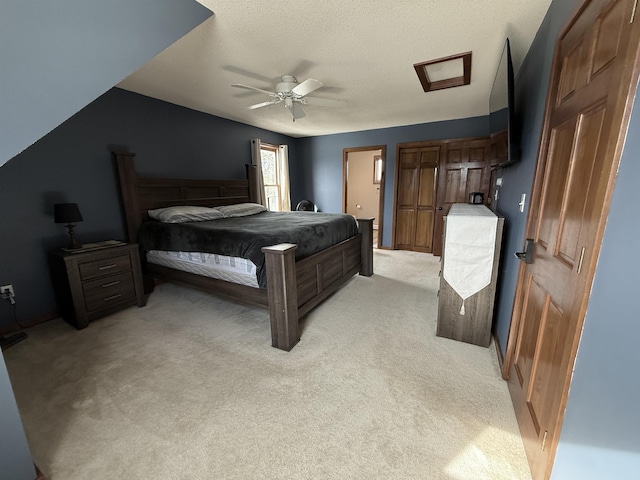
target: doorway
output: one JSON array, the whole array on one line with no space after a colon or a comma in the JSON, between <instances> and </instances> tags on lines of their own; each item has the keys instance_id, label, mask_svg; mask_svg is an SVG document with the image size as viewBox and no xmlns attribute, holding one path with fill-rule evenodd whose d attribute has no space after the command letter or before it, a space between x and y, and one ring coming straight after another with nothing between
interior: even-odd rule
<instances>
[{"instance_id":1,"label":"doorway","mask_svg":"<svg viewBox=\"0 0 640 480\"><path fill-rule=\"evenodd\" d=\"M382 241L382 207L384 200L385 170L386 146L382 145L372 146L347 148L343 149L343 213L350 214L357 218L374 218L373 227L373 240L375 248L380 248Z\"/></svg>"}]
</instances>

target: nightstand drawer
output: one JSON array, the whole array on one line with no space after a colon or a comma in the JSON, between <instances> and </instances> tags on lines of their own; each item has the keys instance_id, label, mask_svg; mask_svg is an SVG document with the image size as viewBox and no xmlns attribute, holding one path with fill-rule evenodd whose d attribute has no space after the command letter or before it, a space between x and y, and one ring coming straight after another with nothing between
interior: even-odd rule
<instances>
[{"instance_id":1,"label":"nightstand drawer","mask_svg":"<svg viewBox=\"0 0 640 480\"><path fill-rule=\"evenodd\" d=\"M83 289L86 307L89 312L103 308L136 297L132 272L129 271L121 274L114 275L83 283Z\"/></svg>"},{"instance_id":2,"label":"nightstand drawer","mask_svg":"<svg viewBox=\"0 0 640 480\"><path fill-rule=\"evenodd\" d=\"M130 255L123 255L121 256L113 257L91 262L79 264L80 276L82 280L86 280L106 275L131 270L131 264Z\"/></svg>"}]
</instances>

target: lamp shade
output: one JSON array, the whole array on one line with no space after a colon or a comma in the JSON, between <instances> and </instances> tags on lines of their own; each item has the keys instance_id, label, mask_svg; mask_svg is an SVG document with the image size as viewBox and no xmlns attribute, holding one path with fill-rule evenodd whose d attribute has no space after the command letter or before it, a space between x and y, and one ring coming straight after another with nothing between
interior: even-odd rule
<instances>
[{"instance_id":1,"label":"lamp shade","mask_svg":"<svg viewBox=\"0 0 640 480\"><path fill-rule=\"evenodd\" d=\"M78 206L76 203L64 203L60 204L54 204L54 211L55 223L66 223L68 224L82 222L83 219Z\"/></svg>"}]
</instances>

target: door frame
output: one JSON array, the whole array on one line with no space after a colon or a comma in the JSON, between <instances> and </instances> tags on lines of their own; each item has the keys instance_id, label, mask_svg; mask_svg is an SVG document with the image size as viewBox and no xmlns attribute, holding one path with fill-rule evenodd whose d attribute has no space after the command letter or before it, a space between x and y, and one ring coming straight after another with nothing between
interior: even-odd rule
<instances>
[{"instance_id":1,"label":"door frame","mask_svg":"<svg viewBox=\"0 0 640 480\"><path fill-rule=\"evenodd\" d=\"M378 214L379 216L378 221L377 248L381 248L383 227L384 197L386 170L386 145L372 145L374 146L351 147L343 148L342 187L342 213L347 213L347 197L348 185L347 172L348 154L353 152L374 151L380 151L382 162L382 174L379 186L380 192L379 197Z\"/></svg>"}]
</instances>

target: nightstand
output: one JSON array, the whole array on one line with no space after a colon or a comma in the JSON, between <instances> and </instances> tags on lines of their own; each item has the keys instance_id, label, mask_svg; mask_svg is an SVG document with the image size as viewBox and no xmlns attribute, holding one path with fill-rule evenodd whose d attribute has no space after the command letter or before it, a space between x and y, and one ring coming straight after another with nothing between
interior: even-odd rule
<instances>
[{"instance_id":1,"label":"nightstand","mask_svg":"<svg viewBox=\"0 0 640 480\"><path fill-rule=\"evenodd\" d=\"M108 315L132 305L144 306L146 302L143 287L139 255L138 244L124 244L77 253L58 249L50 254L50 263L54 286L60 312L67 322L79 329L87 327L89 321Z\"/></svg>"}]
</instances>

